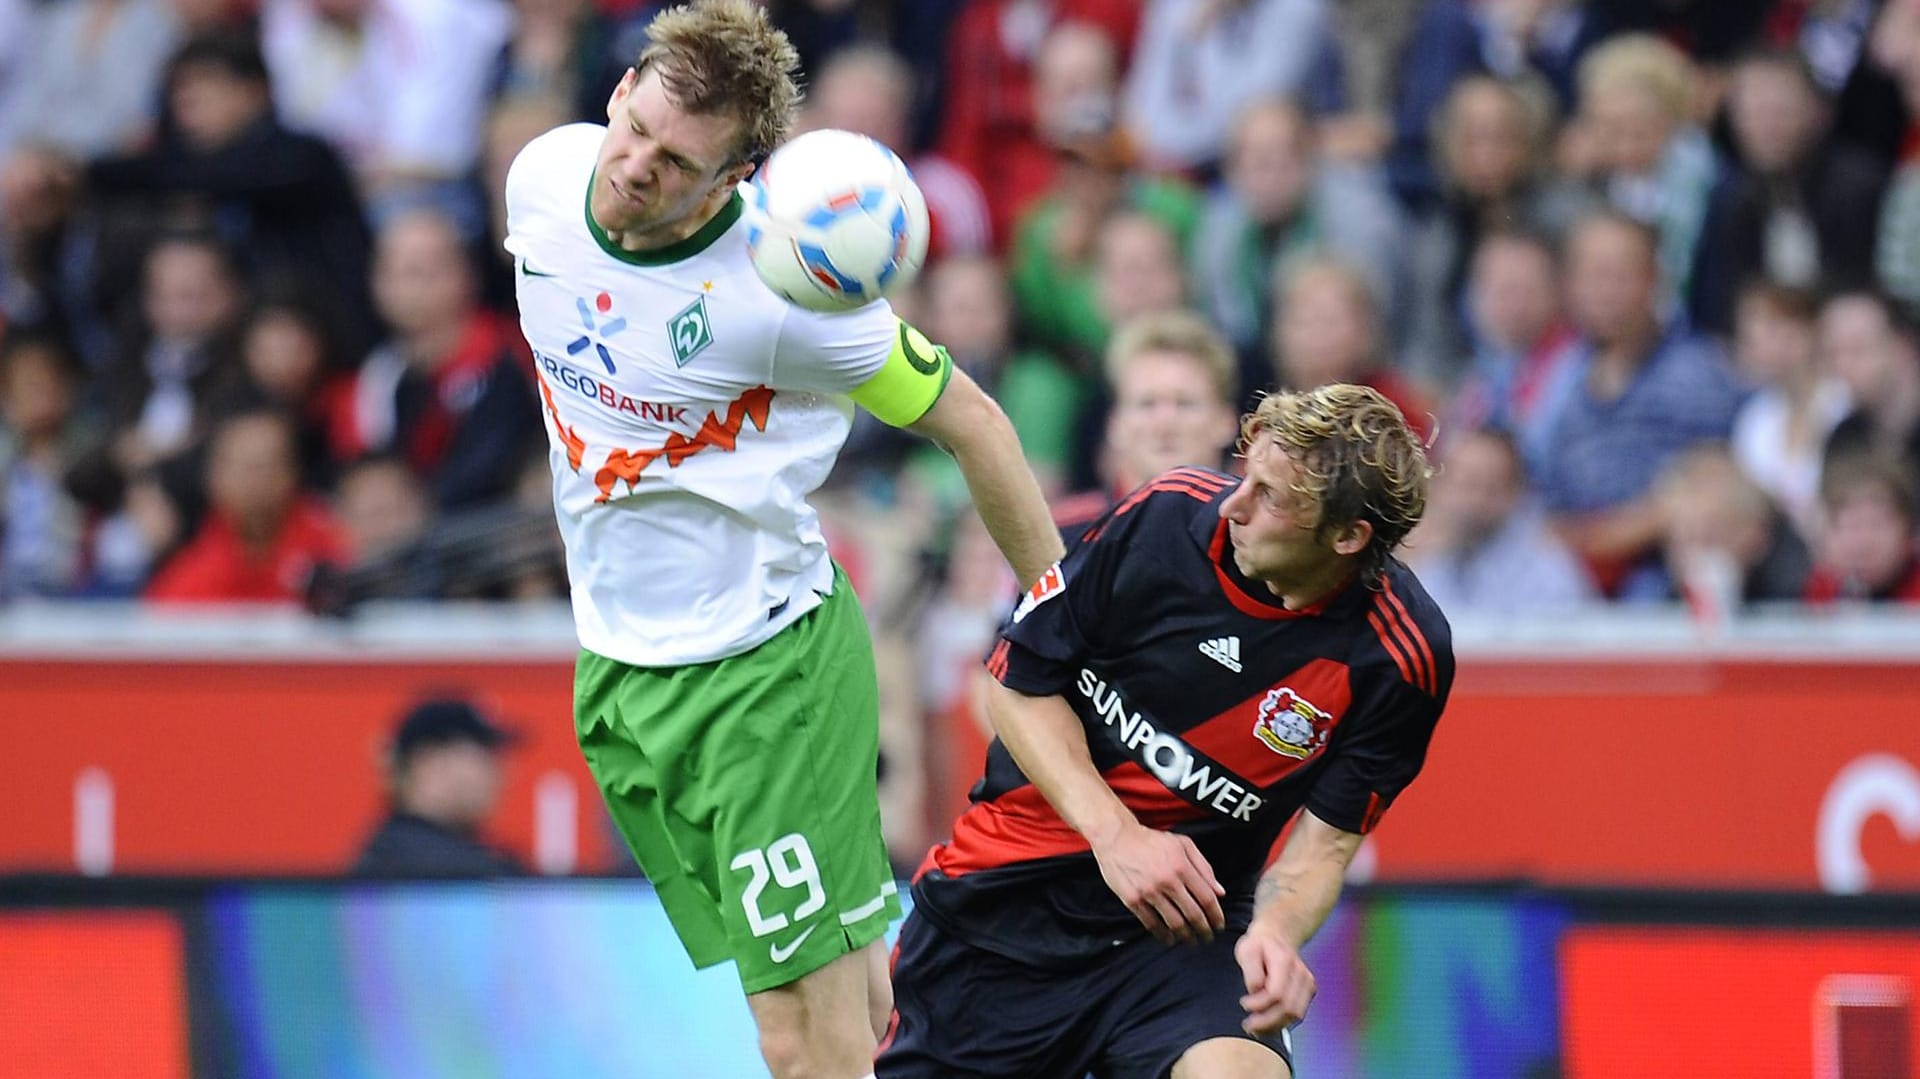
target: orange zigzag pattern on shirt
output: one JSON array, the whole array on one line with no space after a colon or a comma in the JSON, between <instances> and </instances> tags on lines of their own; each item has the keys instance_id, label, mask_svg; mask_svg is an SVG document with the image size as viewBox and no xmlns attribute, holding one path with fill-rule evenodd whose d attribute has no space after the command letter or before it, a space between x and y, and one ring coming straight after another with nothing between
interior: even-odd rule
<instances>
[{"instance_id":1,"label":"orange zigzag pattern on shirt","mask_svg":"<svg viewBox=\"0 0 1920 1079\"><path fill-rule=\"evenodd\" d=\"M585 442L572 427L564 424L560 417L550 385L536 365L534 371L537 380L540 386L546 409L552 421L555 430L565 447L571 469L577 473L580 469L586 446Z\"/></svg>"},{"instance_id":2,"label":"orange zigzag pattern on shirt","mask_svg":"<svg viewBox=\"0 0 1920 1079\"><path fill-rule=\"evenodd\" d=\"M608 502L619 481L626 481L630 491L637 483L642 471L656 459L665 456L670 467L679 467L685 460L709 447L732 453L745 422L751 421L757 431L765 431L775 392L763 384L745 391L728 405L725 421L711 411L692 438L675 431L661 447L637 451L615 448L610 451L603 467L596 473L596 483L600 491L597 502Z\"/></svg>"}]
</instances>

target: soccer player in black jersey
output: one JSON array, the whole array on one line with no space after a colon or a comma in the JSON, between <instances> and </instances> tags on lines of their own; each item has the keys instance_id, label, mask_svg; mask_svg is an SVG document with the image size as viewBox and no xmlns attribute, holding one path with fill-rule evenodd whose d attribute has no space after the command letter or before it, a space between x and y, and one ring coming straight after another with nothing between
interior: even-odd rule
<instances>
[{"instance_id":1,"label":"soccer player in black jersey","mask_svg":"<svg viewBox=\"0 0 1920 1079\"><path fill-rule=\"evenodd\" d=\"M895 1011L875 1065L877 1078L1174 1079L1290 1076L1289 1027L1305 1016L1315 983L1298 952L1332 910L1354 851L1419 769L1454 676L1447 624L1409 570L1391 555L1423 513L1429 470L1422 447L1395 406L1369 388L1340 385L1267 397L1241 425L1246 478L1182 467L1151 481L1106 513L1017 606L989 661L994 742L972 805L921 868L895 960ZM1289 820L1295 823L1276 859L1270 858Z\"/></svg>"}]
</instances>

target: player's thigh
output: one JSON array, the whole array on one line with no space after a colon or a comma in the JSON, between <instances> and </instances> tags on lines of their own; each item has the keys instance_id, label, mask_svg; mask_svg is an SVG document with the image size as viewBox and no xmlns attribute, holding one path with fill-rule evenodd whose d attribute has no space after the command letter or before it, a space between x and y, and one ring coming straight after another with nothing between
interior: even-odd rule
<instances>
[{"instance_id":1,"label":"player's thigh","mask_svg":"<svg viewBox=\"0 0 1920 1079\"><path fill-rule=\"evenodd\" d=\"M1224 934L1205 944L1168 946L1146 937L1128 945L1114 965L1115 991L1103 1006L1102 1055L1093 1073L1101 1079L1165 1079L1170 1075L1215 1076L1237 1079L1242 1075L1264 1079L1289 1075L1291 1048L1284 1033L1255 1039L1240 1027L1246 1016L1239 1002L1245 991L1244 977L1232 952L1238 934ZM1176 1065L1197 1051L1205 1059L1254 1070L1215 1071L1189 1066L1183 1071Z\"/></svg>"},{"instance_id":2,"label":"player's thigh","mask_svg":"<svg viewBox=\"0 0 1920 1079\"><path fill-rule=\"evenodd\" d=\"M1213 1038L1193 1046L1176 1061L1171 1073L1172 1079L1291 1079L1292 1073L1287 1062L1269 1047L1254 1041L1235 1038Z\"/></svg>"},{"instance_id":3,"label":"player's thigh","mask_svg":"<svg viewBox=\"0 0 1920 1079\"><path fill-rule=\"evenodd\" d=\"M692 793L669 801L668 808L709 833L719 877L720 910L747 993L784 985L878 939L901 910L881 831L877 794L878 704L871 643L850 586L841 577L833 598L753 652L721 662L705 689L707 725L689 751Z\"/></svg>"},{"instance_id":4,"label":"player's thigh","mask_svg":"<svg viewBox=\"0 0 1920 1079\"><path fill-rule=\"evenodd\" d=\"M652 695L649 673L584 651L576 666L575 722L577 740L611 817L652 886L696 967L707 967L731 959L731 949L719 907L718 873L712 870L708 839L667 810L667 793L659 765L647 755L622 717L645 706Z\"/></svg>"},{"instance_id":5,"label":"player's thigh","mask_svg":"<svg viewBox=\"0 0 1920 1079\"><path fill-rule=\"evenodd\" d=\"M916 913L901 928L892 971L894 1008L874 1065L879 1079L1083 1079L1092 1058L1088 995L1097 993L1097 975L1043 971L970 946Z\"/></svg>"}]
</instances>

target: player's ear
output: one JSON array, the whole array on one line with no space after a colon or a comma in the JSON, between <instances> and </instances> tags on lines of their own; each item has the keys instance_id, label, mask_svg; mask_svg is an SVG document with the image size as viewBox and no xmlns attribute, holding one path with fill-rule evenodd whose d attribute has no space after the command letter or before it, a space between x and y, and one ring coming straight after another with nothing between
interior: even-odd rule
<instances>
[{"instance_id":1,"label":"player's ear","mask_svg":"<svg viewBox=\"0 0 1920 1079\"><path fill-rule=\"evenodd\" d=\"M607 115L610 122L616 119L618 109L637 81L637 70L630 66L612 92L607 105Z\"/></svg>"},{"instance_id":2,"label":"player's ear","mask_svg":"<svg viewBox=\"0 0 1920 1079\"><path fill-rule=\"evenodd\" d=\"M1363 519L1349 524L1334 537L1333 546L1334 551L1343 556L1352 556L1364 551L1373 538L1373 530L1370 522Z\"/></svg>"}]
</instances>

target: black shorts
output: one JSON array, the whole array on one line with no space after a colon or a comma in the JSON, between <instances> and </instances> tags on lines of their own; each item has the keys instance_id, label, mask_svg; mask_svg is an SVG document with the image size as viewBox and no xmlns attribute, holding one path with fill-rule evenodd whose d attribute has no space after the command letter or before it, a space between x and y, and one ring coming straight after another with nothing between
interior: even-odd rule
<instances>
[{"instance_id":1,"label":"black shorts","mask_svg":"<svg viewBox=\"0 0 1920 1079\"><path fill-rule=\"evenodd\" d=\"M1214 1038L1254 1039L1292 1062L1285 1034L1256 1039L1242 1031L1244 980L1233 950L1238 934L1223 934L1209 944L1168 946L1144 936L1067 972L1034 967L967 945L916 913L902 927L894 962L894 1014L876 1062L876 1079L1084 1079L1166 1079L1176 1061L1195 1044Z\"/></svg>"}]
</instances>

